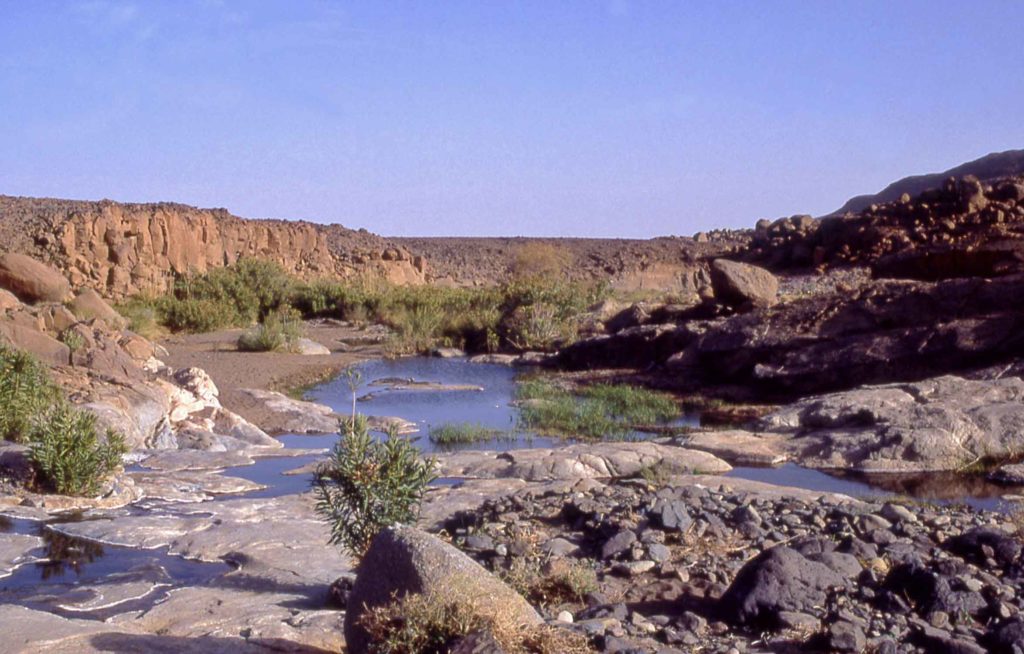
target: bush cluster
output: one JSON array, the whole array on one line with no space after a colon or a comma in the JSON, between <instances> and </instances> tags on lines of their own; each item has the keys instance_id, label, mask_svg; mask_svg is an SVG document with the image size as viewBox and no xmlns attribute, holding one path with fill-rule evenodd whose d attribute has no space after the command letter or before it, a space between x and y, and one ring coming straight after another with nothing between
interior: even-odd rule
<instances>
[{"instance_id":1,"label":"bush cluster","mask_svg":"<svg viewBox=\"0 0 1024 654\"><path fill-rule=\"evenodd\" d=\"M290 308L279 309L269 314L255 327L247 331L239 337L237 344L239 351L294 351L302 334L301 318L295 310Z\"/></svg>"},{"instance_id":2,"label":"bush cluster","mask_svg":"<svg viewBox=\"0 0 1024 654\"><path fill-rule=\"evenodd\" d=\"M301 282L272 262L244 258L231 265L204 273L181 276L169 294L158 297L137 296L118 306L136 332L153 334L156 324L173 331L202 332L231 327L247 327L289 307L305 318L333 318L357 322L377 322L391 327L396 333L389 347L396 353L421 352L440 345L458 347L477 352L505 350L550 350L576 338L580 318L590 306L607 295L605 288L566 283L553 272L559 257L545 251L537 253L526 252L510 283L486 288L407 287L365 280L346 283L328 280Z\"/></svg>"},{"instance_id":3,"label":"bush cluster","mask_svg":"<svg viewBox=\"0 0 1024 654\"><path fill-rule=\"evenodd\" d=\"M30 444L29 457L38 483L50 490L67 495L94 495L99 492L103 482L115 471L127 449L121 435L108 429L101 438L95 415L72 407L51 380L45 368L27 353L0 346L0 436L7 440Z\"/></svg>"},{"instance_id":4,"label":"bush cluster","mask_svg":"<svg viewBox=\"0 0 1024 654\"><path fill-rule=\"evenodd\" d=\"M388 604L370 609L363 618L362 625L366 628L375 654L446 654L462 638L472 634L489 634L499 646L501 651L511 654L581 654L593 651L588 645L586 637L577 632L548 625L524 626L510 614L481 610L472 599L441 596L435 594L413 593L400 598Z\"/></svg>"}]
</instances>

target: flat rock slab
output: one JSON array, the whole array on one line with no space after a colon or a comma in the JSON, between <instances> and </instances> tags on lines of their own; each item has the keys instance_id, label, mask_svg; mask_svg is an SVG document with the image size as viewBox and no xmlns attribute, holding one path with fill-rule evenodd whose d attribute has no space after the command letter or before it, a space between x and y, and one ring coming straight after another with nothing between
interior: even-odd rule
<instances>
[{"instance_id":1,"label":"flat rock slab","mask_svg":"<svg viewBox=\"0 0 1024 654\"><path fill-rule=\"evenodd\" d=\"M725 430L721 431L696 432L688 435L679 441L686 448L707 452L726 460L732 465L745 466L771 466L778 465L786 461L788 457L780 443L782 439L778 436L755 434L740 430Z\"/></svg>"},{"instance_id":2,"label":"flat rock slab","mask_svg":"<svg viewBox=\"0 0 1024 654\"><path fill-rule=\"evenodd\" d=\"M398 435L406 435L420 432L419 427L414 423L399 417L387 416L367 416L367 426L371 431L386 432L393 428Z\"/></svg>"},{"instance_id":3,"label":"flat rock slab","mask_svg":"<svg viewBox=\"0 0 1024 654\"><path fill-rule=\"evenodd\" d=\"M211 471L156 471L129 473L146 498L152 498L175 502L196 502L210 500L214 495L242 493L265 488L264 485L241 478L228 476Z\"/></svg>"},{"instance_id":4,"label":"flat rock slab","mask_svg":"<svg viewBox=\"0 0 1024 654\"><path fill-rule=\"evenodd\" d=\"M287 584L268 584L263 588L237 588L229 574L222 585L208 588L189 588L173 591L168 599L154 607L138 618L119 620L118 625L150 633L145 637L105 638L106 651L127 652L208 652L212 653L286 651L312 654L344 651L343 612L322 609L324 597L310 597L307 589Z\"/></svg>"},{"instance_id":5,"label":"flat rock slab","mask_svg":"<svg viewBox=\"0 0 1024 654\"><path fill-rule=\"evenodd\" d=\"M120 632L119 628L94 620L81 620L64 618L57 615L12 604L0 604L0 624L4 625L3 643L5 651L18 652L80 652L99 651L98 649L83 645L94 635Z\"/></svg>"},{"instance_id":6,"label":"flat rock slab","mask_svg":"<svg viewBox=\"0 0 1024 654\"><path fill-rule=\"evenodd\" d=\"M744 492L750 494L751 499L758 498L773 500L796 499L809 502L814 501L824 501L839 504L863 504L860 500L843 494L825 491L818 491L763 482L736 477L716 475L672 475L665 485L675 488L689 486L701 487L726 492Z\"/></svg>"},{"instance_id":7,"label":"flat rock slab","mask_svg":"<svg viewBox=\"0 0 1024 654\"><path fill-rule=\"evenodd\" d=\"M33 535L11 534L0 534L0 577L5 577L9 575L16 569L22 565L40 560L46 557L45 548L42 538Z\"/></svg>"},{"instance_id":8,"label":"flat rock slab","mask_svg":"<svg viewBox=\"0 0 1024 654\"><path fill-rule=\"evenodd\" d=\"M337 433L340 416L330 407L317 403L294 399L281 393L259 389L239 389L238 394L239 412L250 413L246 409L254 410L261 416L259 426L268 433L273 434L291 433L296 434L324 434Z\"/></svg>"},{"instance_id":9,"label":"flat rock slab","mask_svg":"<svg viewBox=\"0 0 1024 654\"><path fill-rule=\"evenodd\" d=\"M443 383L410 379L388 378L382 378L371 382L370 386L379 386L391 391L449 392L462 392L466 391L475 392L480 392L484 390L482 386L470 384L447 384Z\"/></svg>"},{"instance_id":10,"label":"flat rock slab","mask_svg":"<svg viewBox=\"0 0 1024 654\"><path fill-rule=\"evenodd\" d=\"M197 450L170 450L160 452L145 459L138 464L142 467L167 472L171 471L200 470L217 470L232 467L254 464L254 458L244 451L234 451L216 452ZM280 449L274 452L279 453Z\"/></svg>"},{"instance_id":11,"label":"flat rock slab","mask_svg":"<svg viewBox=\"0 0 1024 654\"><path fill-rule=\"evenodd\" d=\"M439 475L443 477L510 478L534 481L561 479L626 477L638 474L642 469L660 466L669 471L682 472L722 473L730 470L731 466L723 460L709 453L678 447L645 442L607 443L577 444L559 448L522 449L499 453L482 451L464 452L439 456Z\"/></svg>"}]
</instances>

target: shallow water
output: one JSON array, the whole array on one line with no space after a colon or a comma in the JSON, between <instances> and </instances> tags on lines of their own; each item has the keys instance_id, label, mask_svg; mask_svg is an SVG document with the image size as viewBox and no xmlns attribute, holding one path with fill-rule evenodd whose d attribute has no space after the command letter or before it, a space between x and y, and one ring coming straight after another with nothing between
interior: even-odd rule
<instances>
[{"instance_id":1,"label":"shallow water","mask_svg":"<svg viewBox=\"0 0 1024 654\"><path fill-rule=\"evenodd\" d=\"M38 561L25 563L0 580L0 603L14 603L43 609L72 617L104 619L110 615L132 609L148 607L161 600L174 588L203 584L233 569L226 563L213 563L190 560L167 554L165 548L148 550L104 544L59 533L47 526L69 521L67 516L44 523L22 519L0 517L0 533L40 536L43 542Z\"/></svg>"},{"instance_id":2,"label":"shallow water","mask_svg":"<svg viewBox=\"0 0 1024 654\"><path fill-rule=\"evenodd\" d=\"M828 473L803 467L790 463L774 468L737 467L725 475L762 482L811 490L838 493L865 499L877 499L896 496L906 497L938 504L963 504L979 510L1006 511L1014 504L1001 498L1005 495L1020 492L1020 488L1009 487L992 483L978 475L963 475L952 473L932 473L909 475L885 474L868 475L852 473Z\"/></svg>"}]
</instances>

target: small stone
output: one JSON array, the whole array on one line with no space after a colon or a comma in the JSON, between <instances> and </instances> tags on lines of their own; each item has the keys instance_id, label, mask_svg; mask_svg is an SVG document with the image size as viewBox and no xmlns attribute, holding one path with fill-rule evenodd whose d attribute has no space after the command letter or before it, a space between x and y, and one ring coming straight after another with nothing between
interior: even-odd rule
<instances>
[{"instance_id":1,"label":"small stone","mask_svg":"<svg viewBox=\"0 0 1024 654\"><path fill-rule=\"evenodd\" d=\"M866 646L866 638L861 628L851 623L845 621L841 621L832 625L829 629L829 645L833 651L844 652L859 653L863 651Z\"/></svg>"},{"instance_id":2,"label":"small stone","mask_svg":"<svg viewBox=\"0 0 1024 654\"><path fill-rule=\"evenodd\" d=\"M557 615L556 620L561 623L570 624L574 623L574 617L572 613L565 610L561 610Z\"/></svg>"},{"instance_id":3,"label":"small stone","mask_svg":"<svg viewBox=\"0 0 1024 654\"><path fill-rule=\"evenodd\" d=\"M636 534L632 531L628 530L622 530L606 541L602 547L601 553L602 559L607 560L615 558L628 551L631 550L632 546L637 540Z\"/></svg>"},{"instance_id":4,"label":"small stone","mask_svg":"<svg viewBox=\"0 0 1024 654\"><path fill-rule=\"evenodd\" d=\"M646 560L642 561L634 561L619 563L614 566L613 571L619 574L627 576L637 576L645 573L653 569L656 565L653 561Z\"/></svg>"}]
</instances>

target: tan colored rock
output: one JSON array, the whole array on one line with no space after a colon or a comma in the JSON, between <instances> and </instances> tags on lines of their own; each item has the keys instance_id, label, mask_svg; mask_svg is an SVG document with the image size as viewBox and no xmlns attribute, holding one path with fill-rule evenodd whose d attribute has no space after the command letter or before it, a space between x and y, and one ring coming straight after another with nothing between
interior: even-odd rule
<instances>
[{"instance_id":1,"label":"tan colored rock","mask_svg":"<svg viewBox=\"0 0 1024 654\"><path fill-rule=\"evenodd\" d=\"M0 311L6 311L10 309L14 309L22 305L20 301L13 293L4 289L0 289Z\"/></svg>"},{"instance_id":2,"label":"tan colored rock","mask_svg":"<svg viewBox=\"0 0 1024 654\"><path fill-rule=\"evenodd\" d=\"M11 321L0 321L0 340L15 348L29 352L42 361L51 365L68 365L70 358L70 350L65 344L42 332Z\"/></svg>"},{"instance_id":3,"label":"tan colored rock","mask_svg":"<svg viewBox=\"0 0 1024 654\"><path fill-rule=\"evenodd\" d=\"M81 320L96 319L104 321L111 327L115 329L123 329L127 323L126 319L115 310L94 290L90 288L85 288L78 293L69 305L74 314Z\"/></svg>"},{"instance_id":4,"label":"tan colored rock","mask_svg":"<svg viewBox=\"0 0 1024 654\"><path fill-rule=\"evenodd\" d=\"M778 290L778 280L770 271L748 264L722 259L715 259L711 266L711 281L716 299L725 304L736 306L750 305L757 306L770 306L775 303Z\"/></svg>"},{"instance_id":5,"label":"tan colored rock","mask_svg":"<svg viewBox=\"0 0 1024 654\"><path fill-rule=\"evenodd\" d=\"M578 444L562 447L512 450L507 452L467 451L439 456L440 477L509 478L531 481L627 477L637 474L644 468L658 465L675 472L723 473L732 469L728 463L711 454L681 447L663 445L647 442L625 443L604 442Z\"/></svg>"},{"instance_id":6,"label":"tan colored rock","mask_svg":"<svg viewBox=\"0 0 1024 654\"><path fill-rule=\"evenodd\" d=\"M41 301L62 302L69 293L69 283L60 272L52 267L23 254L8 252L0 256L0 287L8 290L26 302L36 302Z\"/></svg>"}]
</instances>

